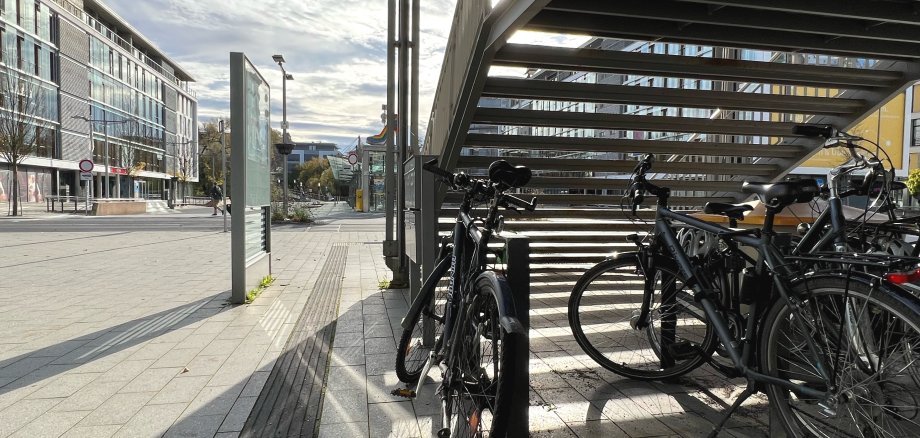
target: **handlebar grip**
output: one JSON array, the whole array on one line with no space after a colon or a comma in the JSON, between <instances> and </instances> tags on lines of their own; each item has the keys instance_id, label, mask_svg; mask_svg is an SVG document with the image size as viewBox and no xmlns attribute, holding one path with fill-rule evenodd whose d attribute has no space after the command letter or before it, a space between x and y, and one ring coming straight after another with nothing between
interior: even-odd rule
<instances>
[{"instance_id":1,"label":"handlebar grip","mask_svg":"<svg viewBox=\"0 0 920 438\"><path fill-rule=\"evenodd\" d=\"M437 159L433 159L423 164L423 169L436 175L442 178L447 182L454 185L454 174L438 167L437 164Z\"/></svg>"},{"instance_id":2,"label":"handlebar grip","mask_svg":"<svg viewBox=\"0 0 920 438\"><path fill-rule=\"evenodd\" d=\"M530 202L528 202L520 198L510 195L504 195L505 199L508 203L513 205L524 209L531 212L535 210L536 206L536 197L533 197Z\"/></svg>"},{"instance_id":3,"label":"handlebar grip","mask_svg":"<svg viewBox=\"0 0 920 438\"><path fill-rule=\"evenodd\" d=\"M837 130L831 125L795 125L792 131L794 135L797 135L811 137L820 137L829 138L833 137L837 134Z\"/></svg>"}]
</instances>

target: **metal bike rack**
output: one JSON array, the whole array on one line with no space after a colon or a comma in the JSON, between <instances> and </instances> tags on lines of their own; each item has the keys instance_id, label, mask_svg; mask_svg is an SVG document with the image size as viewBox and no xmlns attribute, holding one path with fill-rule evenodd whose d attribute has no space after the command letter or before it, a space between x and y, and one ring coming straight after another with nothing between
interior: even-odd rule
<instances>
[{"instance_id":1,"label":"metal bike rack","mask_svg":"<svg viewBox=\"0 0 920 438\"><path fill-rule=\"evenodd\" d=\"M510 419L508 432L507 436L527 436L529 428L528 410L529 406L529 338L530 320L529 316L530 308L530 237L509 232L504 232L500 238L505 244L503 259L505 266L505 275L511 287L515 305L515 311L524 330L524 340L517 351L511 353L525 361L526 372L513 376L515 388L525 388L520 391L515 391L515 396L512 402L512 412L520 412L521 414Z\"/></svg>"}]
</instances>

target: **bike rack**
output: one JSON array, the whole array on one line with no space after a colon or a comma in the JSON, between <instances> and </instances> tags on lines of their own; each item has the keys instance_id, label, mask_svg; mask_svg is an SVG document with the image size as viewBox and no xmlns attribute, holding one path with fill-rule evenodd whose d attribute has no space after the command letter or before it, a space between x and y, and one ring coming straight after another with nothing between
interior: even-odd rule
<instances>
[{"instance_id":1,"label":"bike rack","mask_svg":"<svg viewBox=\"0 0 920 438\"><path fill-rule=\"evenodd\" d=\"M505 266L505 275L512 289L512 295L516 306L515 310L519 320L523 327L525 336L518 351L512 353L517 357L524 358L525 362L526 372L511 377L515 379L514 388L523 388L527 390L515 391L515 396L512 401L512 411L520 414L512 416L509 420L508 436L527 436L529 428L528 410L529 406L529 338L530 320L529 316L530 308L530 273L529 258L530 252L529 237L509 232L505 232L495 240L504 241L505 245L503 259Z\"/></svg>"}]
</instances>

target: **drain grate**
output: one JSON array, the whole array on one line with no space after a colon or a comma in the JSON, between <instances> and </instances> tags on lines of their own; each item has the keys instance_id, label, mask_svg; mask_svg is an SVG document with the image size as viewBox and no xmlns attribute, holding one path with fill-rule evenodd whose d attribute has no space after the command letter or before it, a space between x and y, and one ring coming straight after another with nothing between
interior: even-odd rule
<instances>
[{"instance_id":1,"label":"drain grate","mask_svg":"<svg viewBox=\"0 0 920 438\"><path fill-rule=\"evenodd\" d=\"M332 248L315 283L310 302L305 306L285 347L284 352L278 359L241 432L240 437L313 437L317 421L321 414L321 399L335 327L336 311L340 296L342 278L349 246L336 244Z\"/></svg>"}]
</instances>

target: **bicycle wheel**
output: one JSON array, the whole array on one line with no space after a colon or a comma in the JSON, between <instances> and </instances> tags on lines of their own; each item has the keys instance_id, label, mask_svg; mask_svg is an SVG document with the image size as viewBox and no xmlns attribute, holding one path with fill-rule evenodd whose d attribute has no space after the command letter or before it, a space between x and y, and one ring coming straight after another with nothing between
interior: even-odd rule
<instances>
[{"instance_id":1,"label":"bicycle wheel","mask_svg":"<svg viewBox=\"0 0 920 438\"><path fill-rule=\"evenodd\" d=\"M646 380L668 379L682 375L701 365L713 351L714 337L702 308L693 298L693 293L670 262L663 258L656 259L656 270L648 275L641 269L636 254L628 254L597 264L580 278L571 294L568 306L569 324L577 342L586 353L601 366L615 373L635 379ZM647 324L638 322L644 297L644 287L647 280L652 282L652 291Z\"/></svg>"},{"instance_id":2,"label":"bicycle wheel","mask_svg":"<svg viewBox=\"0 0 920 438\"><path fill-rule=\"evenodd\" d=\"M420 292L426 301L420 306L413 306L405 318L411 323L403 332L398 343L395 367L398 378L405 383L413 383L417 382L430 353L436 346L443 331L445 308L449 294L451 271L450 266L452 258L448 256L442 259L436 266L432 274ZM422 318L423 314L429 318Z\"/></svg>"},{"instance_id":3,"label":"bicycle wheel","mask_svg":"<svg viewBox=\"0 0 920 438\"><path fill-rule=\"evenodd\" d=\"M794 316L786 302L777 302L766 316L761 347L761 359L764 372L819 391L830 391L830 400L810 398L773 385L768 385L767 392L771 404L791 436L845 437L920 437L920 330L920 316L915 312L918 308L910 299L898 297L889 292L853 279L826 276L809 280L796 286L795 294L809 297L801 309L806 328L794 323ZM807 338L814 339L820 355L831 369L833 384L820 377L806 343Z\"/></svg>"},{"instance_id":4,"label":"bicycle wheel","mask_svg":"<svg viewBox=\"0 0 920 438\"><path fill-rule=\"evenodd\" d=\"M528 357L515 357L522 344L524 334L508 332L500 323L498 308L498 294L494 284L488 277L477 279L476 293L470 306L459 337L458 353L454 356L455 363L447 365L455 372L459 371L459 376L453 380L448 402L451 438L468 437L502 437L506 435L515 388L511 377L526 373Z\"/></svg>"}]
</instances>

